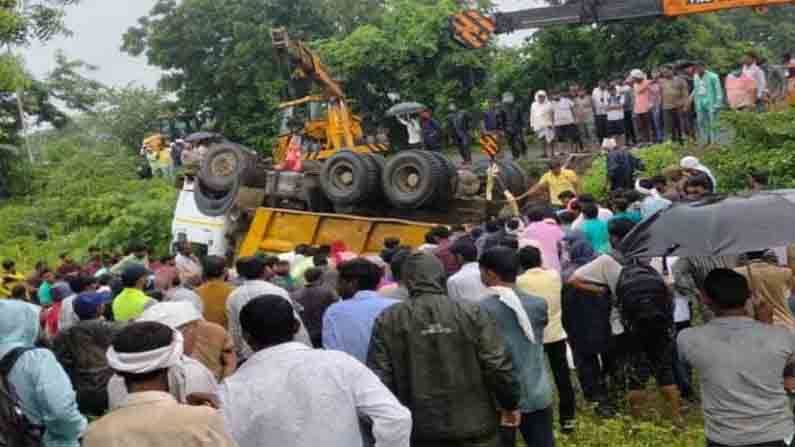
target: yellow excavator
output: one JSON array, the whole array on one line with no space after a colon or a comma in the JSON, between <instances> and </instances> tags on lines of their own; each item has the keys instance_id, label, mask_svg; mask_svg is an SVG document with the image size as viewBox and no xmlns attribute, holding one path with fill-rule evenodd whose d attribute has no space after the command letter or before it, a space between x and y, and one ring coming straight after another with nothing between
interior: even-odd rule
<instances>
[{"instance_id":1,"label":"yellow excavator","mask_svg":"<svg viewBox=\"0 0 795 447\"><path fill-rule=\"evenodd\" d=\"M361 124L361 118L351 112L348 101L339 81L333 78L330 71L322 62L319 57L301 41L290 39L287 29L280 27L271 30L272 43L278 59L289 72L290 82L290 94L295 95L299 89L295 86L305 81L320 88L319 94L300 97L280 104L281 116L281 125L278 144L273 153L274 162L279 163L284 160L290 143L293 136L300 136L302 141L302 160L326 160L342 149L346 149L356 153L377 153L386 152L389 148L388 142L382 140L378 141L374 138L365 139Z\"/></svg>"}]
</instances>

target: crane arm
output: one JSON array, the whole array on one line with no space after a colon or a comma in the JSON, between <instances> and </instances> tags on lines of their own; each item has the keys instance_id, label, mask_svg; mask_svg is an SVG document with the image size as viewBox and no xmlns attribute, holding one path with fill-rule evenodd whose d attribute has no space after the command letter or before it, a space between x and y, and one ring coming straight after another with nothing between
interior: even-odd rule
<instances>
[{"instance_id":1,"label":"crane arm","mask_svg":"<svg viewBox=\"0 0 795 447\"><path fill-rule=\"evenodd\" d=\"M289 39L286 28L274 28L271 32L273 46L282 60L287 62L287 66L292 70L291 76L295 76L301 78L309 78L322 87L326 95L338 98L344 98L344 93L341 84L332 77L329 70L322 62L319 57L302 42Z\"/></svg>"},{"instance_id":2,"label":"crane arm","mask_svg":"<svg viewBox=\"0 0 795 447\"><path fill-rule=\"evenodd\" d=\"M759 8L768 6L795 3L793 0L572 0L562 5L499 13L489 17L475 11L466 11L453 15L450 21L454 39L463 45L472 48L480 48L486 45L494 34L510 33L519 30L538 28L556 25L600 23L647 17L669 16L671 17L745 7Z\"/></svg>"}]
</instances>

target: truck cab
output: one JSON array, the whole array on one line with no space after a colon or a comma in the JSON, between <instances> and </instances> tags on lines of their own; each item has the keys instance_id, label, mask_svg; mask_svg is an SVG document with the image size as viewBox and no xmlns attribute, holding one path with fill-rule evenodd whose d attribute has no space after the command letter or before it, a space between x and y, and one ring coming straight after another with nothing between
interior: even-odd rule
<instances>
[{"instance_id":1,"label":"truck cab","mask_svg":"<svg viewBox=\"0 0 795 447\"><path fill-rule=\"evenodd\" d=\"M194 252L201 257L208 256L227 256L231 247L227 237L230 227L230 223L228 215L213 217L203 214L197 207L194 195L195 179L186 177L178 198L172 224L172 248L179 242L188 241L193 244Z\"/></svg>"}]
</instances>

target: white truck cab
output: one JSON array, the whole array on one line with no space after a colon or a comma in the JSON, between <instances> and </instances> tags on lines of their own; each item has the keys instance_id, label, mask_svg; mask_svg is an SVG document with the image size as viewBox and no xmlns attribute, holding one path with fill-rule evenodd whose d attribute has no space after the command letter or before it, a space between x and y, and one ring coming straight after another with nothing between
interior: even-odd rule
<instances>
[{"instance_id":1,"label":"white truck cab","mask_svg":"<svg viewBox=\"0 0 795 447\"><path fill-rule=\"evenodd\" d=\"M229 245L226 235L230 225L228 216L211 217L204 214L197 208L194 196L194 179L186 178L176 204L172 226L172 245L182 241L187 241L193 244L195 254L202 256L226 256Z\"/></svg>"}]
</instances>

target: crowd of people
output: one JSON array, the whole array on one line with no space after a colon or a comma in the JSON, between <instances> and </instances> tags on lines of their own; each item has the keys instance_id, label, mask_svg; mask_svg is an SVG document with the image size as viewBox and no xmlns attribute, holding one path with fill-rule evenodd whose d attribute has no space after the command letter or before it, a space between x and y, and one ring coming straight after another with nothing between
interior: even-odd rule
<instances>
[{"instance_id":1,"label":"crowd of people","mask_svg":"<svg viewBox=\"0 0 795 447\"><path fill-rule=\"evenodd\" d=\"M600 80L592 90L577 84L555 89L531 91L525 101L506 92L500 101L493 99L489 101L479 126L481 135L493 135L510 151L514 159L528 156L528 144L525 134L532 133L541 146L544 158L553 158L562 151L576 153L600 147L605 139L614 139L619 146L633 146L671 141L682 143L692 141L705 145L716 144L719 132L719 111L725 108L764 111L770 99L767 76L756 53L749 52L742 59L738 70L723 79L704 63L699 61L664 65L646 72L636 69L609 79ZM471 114L451 104L449 113L443 123L438 122L427 109L416 118L404 115L398 118L408 131L409 147L440 151L447 134L452 146L458 148L465 165L471 163L472 134L477 128ZM792 65L790 57L786 56L785 64Z\"/></svg>"},{"instance_id":2,"label":"crowd of people","mask_svg":"<svg viewBox=\"0 0 795 447\"><path fill-rule=\"evenodd\" d=\"M666 402L671 423L681 428L683 407L702 402L708 446L787 446L795 430L787 390L795 388L789 365L795 353L795 322L789 304L795 249L780 253L754 252L742 257L698 257L640 262L622 257L619 242L644 218L677 202L701 201L717 187L711 171L692 156L656 178L634 180L637 161L625 148L615 147L608 155L611 195L603 204L581 192L577 175L554 161L536 188L549 198L526 208L521 216L492 219L478 226L433 227L422 246L414 248L388 237L380 254L353 254L341 240L319 248L303 245L278 256L260 255L232 260L211 256L199 260L188 241L178 242L175 255L153 261L146 246L132 243L124 255L110 255L92 247L83 263L64 253L54 270L41 261L31 275L22 275L11 260L2 263L0 314L0 409L16 408L23 417L8 421L7 445L84 446L366 446L515 446L519 432L528 446L554 446L556 425L561 434L577 430L577 386L599 416L609 418L626 410L638 418L648 411L648 381L653 378ZM749 189L758 190L767 186L763 172L749 175ZM701 391L696 390L693 371L698 374Z\"/></svg>"}]
</instances>

